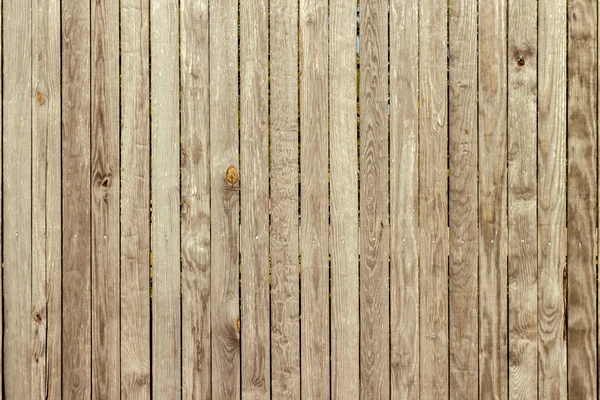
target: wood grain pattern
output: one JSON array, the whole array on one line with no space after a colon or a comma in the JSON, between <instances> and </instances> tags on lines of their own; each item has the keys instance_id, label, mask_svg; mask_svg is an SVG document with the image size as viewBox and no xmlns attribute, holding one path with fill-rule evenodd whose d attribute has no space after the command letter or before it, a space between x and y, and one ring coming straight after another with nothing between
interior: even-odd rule
<instances>
[{"instance_id":1,"label":"wood grain pattern","mask_svg":"<svg viewBox=\"0 0 600 400\"><path fill-rule=\"evenodd\" d=\"M182 213L181 229L182 273L182 393L184 399L211 399L210 300L210 203L209 92L209 61L207 55L209 50L208 11L208 1L183 0L181 4L181 102L181 161Z\"/></svg>"},{"instance_id":2,"label":"wood grain pattern","mask_svg":"<svg viewBox=\"0 0 600 400\"><path fill-rule=\"evenodd\" d=\"M567 82L566 67L566 44L567 33L565 0L538 2L538 47L538 171L537 175L538 187L538 219L537 223L538 251L538 398L547 399L567 399L567 365L563 275L566 268L566 122L566 86Z\"/></svg>"},{"instance_id":3,"label":"wood grain pattern","mask_svg":"<svg viewBox=\"0 0 600 400\"><path fill-rule=\"evenodd\" d=\"M387 35L387 1L373 1L361 4L360 13L360 157L360 322L360 394L363 399L378 397L384 398L389 397L389 245L388 178L388 110L387 53L388 46Z\"/></svg>"},{"instance_id":4,"label":"wood grain pattern","mask_svg":"<svg viewBox=\"0 0 600 400\"><path fill-rule=\"evenodd\" d=\"M151 2L150 18L152 22L150 34L152 63L151 68L151 169L159 172L151 174L151 191L152 213L151 224L152 278L152 389L154 398L175 399L181 397L181 354L180 275L181 271L180 258L180 169L179 78L179 13L177 0L158 0Z\"/></svg>"},{"instance_id":5,"label":"wood grain pattern","mask_svg":"<svg viewBox=\"0 0 600 400\"><path fill-rule=\"evenodd\" d=\"M331 303L331 396L335 399L354 399L359 397L360 390L359 367L359 312L358 217L358 160L357 137L357 103L356 99L357 81L356 59L357 55L356 35L357 31L356 1L334 0L330 2L329 53L329 101L330 125L329 142L330 164L330 253L331 269L330 273Z\"/></svg>"},{"instance_id":6,"label":"wood grain pattern","mask_svg":"<svg viewBox=\"0 0 600 400\"><path fill-rule=\"evenodd\" d=\"M328 398L330 386L329 299L329 275L328 220L329 216L328 197L328 60L328 0L300 0L300 126L301 148L300 160L301 182L301 213L300 236L301 267L301 381L303 398Z\"/></svg>"},{"instance_id":7,"label":"wood grain pattern","mask_svg":"<svg viewBox=\"0 0 600 400\"><path fill-rule=\"evenodd\" d=\"M596 276L597 236L595 223L597 215L596 206L597 194L597 163L595 159L597 152L597 76L598 72L597 45L598 40L597 25L597 2L586 0L574 0L568 2L568 109L567 113L568 139L568 159L567 196L568 236L567 240L568 268L568 329L567 334L568 396L573 399L596 398L597 394L597 318Z\"/></svg>"},{"instance_id":8,"label":"wood grain pattern","mask_svg":"<svg viewBox=\"0 0 600 400\"><path fill-rule=\"evenodd\" d=\"M420 54L420 69L419 162L419 172L420 290L420 368L421 390L420 395L422 399L440 399L448 396L448 251L447 156L448 152L447 95L447 9L432 0L422 0L420 6L419 32Z\"/></svg>"},{"instance_id":9,"label":"wood grain pattern","mask_svg":"<svg viewBox=\"0 0 600 400\"><path fill-rule=\"evenodd\" d=\"M238 4L236 0L211 2L210 17L210 128L211 212L211 324L212 358L212 399L240 399L240 327L239 280L239 190L240 186L238 168L239 157L238 120L238 50L237 19Z\"/></svg>"},{"instance_id":10,"label":"wood grain pattern","mask_svg":"<svg viewBox=\"0 0 600 400\"><path fill-rule=\"evenodd\" d=\"M270 4L270 50L271 54L270 87L271 101L270 105L271 135L270 153L271 161L270 177L271 203L270 244L272 285L271 290L271 372L272 398L277 399L300 400L300 347L298 241L298 161L298 2L294 0L272 0Z\"/></svg>"},{"instance_id":11,"label":"wood grain pattern","mask_svg":"<svg viewBox=\"0 0 600 400\"><path fill-rule=\"evenodd\" d=\"M121 207L121 371L121 395L123 399L150 399L150 294L149 290L150 234L150 142L149 109L150 105L149 90L149 0L121 0L121 72L122 76L121 99Z\"/></svg>"},{"instance_id":12,"label":"wood grain pattern","mask_svg":"<svg viewBox=\"0 0 600 400\"><path fill-rule=\"evenodd\" d=\"M514 398L531 398L537 396L537 203L536 161L537 117L537 37L536 20L537 2L532 0L518 0L509 2L508 19L508 176L508 220L509 250L508 254L509 360L509 397Z\"/></svg>"}]
</instances>

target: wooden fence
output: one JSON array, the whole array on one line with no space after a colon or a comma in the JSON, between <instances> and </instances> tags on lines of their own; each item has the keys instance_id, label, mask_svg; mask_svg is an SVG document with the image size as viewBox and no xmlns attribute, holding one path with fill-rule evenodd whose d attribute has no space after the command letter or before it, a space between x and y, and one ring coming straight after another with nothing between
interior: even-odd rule
<instances>
[{"instance_id":1,"label":"wooden fence","mask_svg":"<svg viewBox=\"0 0 600 400\"><path fill-rule=\"evenodd\" d=\"M8 399L366 399L596 399L598 395L598 3L592 0L450 0L177 0L2 0L2 320L2 397Z\"/></svg>"}]
</instances>

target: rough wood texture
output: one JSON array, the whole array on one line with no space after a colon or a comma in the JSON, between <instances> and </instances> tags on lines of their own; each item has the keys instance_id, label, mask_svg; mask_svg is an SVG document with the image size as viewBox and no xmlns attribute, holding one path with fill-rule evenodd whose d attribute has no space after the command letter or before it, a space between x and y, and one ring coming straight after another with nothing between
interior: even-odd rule
<instances>
[{"instance_id":1,"label":"rough wood texture","mask_svg":"<svg viewBox=\"0 0 600 400\"><path fill-rule=\"evenodd\" d=\"M91 227L90 112L91 95L90 90L90 3L76 0L62 0L62 221L63 225L62 258L62 396L68 398L91 398Z\"/></svg>"},{"instance_id":2,"label":"rough wood texture","mask_svg":"<svg viewBox=\"0 0 600 400\"><path fill-rule=\"evenodd\" d=\"M294 0L272 0L270 4L270 50L271 54L270 91L271 145L270 149L271 207L270 244L272 285L271 292L271 372L272 398L277 399L300 400L300 347L298 243L298 86L298 2Z\"/></svg>"},{"instance_id":3,"label":"rough wood texture","mask_svg":"<svg viewBox=\"0 0 600 400\"><path fill-rule=\"evenodd\" d=\"M358 160L357 137L357 104L356 100L357 80L357 70L356 66L357 50L356 35L357 29L356 2L352 0L334 0L330 2L329 70L330 90L329 94L330 130L329 138L330 158L330 237L331 270L330 274L331 302L331 394L333 399L355 399L359 397L360 390L359 367L359 341L358 222Z\"/></svg>"},{"instance_id":4,"label":"rough wood texture","mask_svg":"<svg viewBox=\"0 0 600 400\"><path fill-rule=\"evenodd\" d=\"M212 379L212 399L240 399L240 327L239 280L239 190L240 186L238 168L238 67L237 48L238 4L236 0L225 0L211 3L210 18L210 148L211 192L211 305Z\"/></svg>"},{"instance_id":5,"label":"rough wood texture","mask_svg":"<svg viewBox=\"0 0 600 400\"><path fill-rule=\"evenodd\" d=\"M156 172L151 175L152 224L151 229L152 273L152 384L153 398L176 399L181 397L181 361L180 281L180 146L179 103L179 13L177 0L157 0L151 2L151 90L151 169Z\"/></svg>"},{"instance_id":6,"label":"rough wood texture","mask_svg":"<svg viewBox=\"0 0 600 400\"><path fill-rule=\"evenodd\" d=\"M422 0L420 6L419 32L420 52L420 79L419 163L420 286L420 368L421 390L420 394L422 399L435 399L448 397L448 276L447 153L448 141L447 108L447 9L432 0Z\"/></svg>"},{"instance_id":7,"label":"rough wood texture","mask_svg":"<svg viewBox=\"0 0 600 400\"><path fill-rule=\"evenodd\" d=\"M150 184L149 77L149 0L122 0L121 20L121 72L122 76L121 99L121 138L122 142L121 155L121 353L121 393L123 399L150 399L150 294L149 290L150 234Z\"/></svg>"},{"instance_id":8,"label":"rough wood texture","mask_svg":"<svg viewBox=\"0 0 600 400\"><path fill-rule=\"evenodd\" d=\"M597 62L597 2L589 0L573 0L568 2L568 159L567 197L568 233L567 245L568 263L568 328L567 337L568 392L569 398L576 399L597 398L597 323L596 274L597 236L596 229L597 163L595 159L597 152Z\"/></svg>"},{"instance_id":9,"label":"rough wood texture","mask_svg":"<svg viewBox=\"0 0 600 400\"><path fill-rule=\"evenodd\" d=\"M209 61L207 55L209 50L208 1L185 0L181 3L181 99L182 103L181 118L181 167L182 203L181 239L182 265L182 396L185 399L211 399L210 287L210 207L209 88Z\"/></svg>"},{"instance_id":10,"label":"rough wood texture","mask_svg":"<svg viewBox=\"0 0 600 400\"><path fill-rule=\"evenodd\" d=\"M328 36L328 0L300 0L300 75L301 205L300 243L301 257L301 374L302 396L308 398L328 398L330 386L329 313L329 277L328 220L329 216L328 193Z\"/></svg>"},{"instance_id":11,"label":"rough wood texture","mask_svg":"<svg viewBox=\"0 0 600 400\"><path fill-rule=\"evenodd\" d=\"M553 0L538 3L538 47L538 171L537 175L538 187L538 219L537 223L538 239L538 399L567 399L567 365L563 275L566 268L566 146L567 142L566 131L566 41L566 0Z\"/></svg>"}]
</instances>

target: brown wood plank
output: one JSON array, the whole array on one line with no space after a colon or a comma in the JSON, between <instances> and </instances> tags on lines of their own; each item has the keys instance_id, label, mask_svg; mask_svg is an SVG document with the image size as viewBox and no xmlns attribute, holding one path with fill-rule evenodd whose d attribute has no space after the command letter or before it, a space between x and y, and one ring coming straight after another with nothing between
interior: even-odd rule
<instances>
[{"instance_id":1,"label":"brown wood plank","mask_svg":"<svg viewBox=\"0 0 600 400\"><path fill-rule=\"evenodd\" d=\"M533 0L518 0L509 2L508 19L508 208L508 218L509 250L508 254L509 364L509 397L514 398L534 398L537 394L537 218L536 146L537 132L537 35L536 22L537 2Z\"/></svg>"},{"instance_id":2,"label":"brown wood plank","mask_svg":"<svg viewBox=\"0 0 600 400\"><path fill-rule=\"evenodd\" d=\"M149 290L150 236L150 184L149 77L149 0L122 0L121 19L121 85L121 114L121 217L121 394L123 399L150 399L150 294Z\"/></svg>"},{"instance_id":3,"label":"brown wood plank","mask_svg":"<svg viewBox=\"0 0 600 400\"><path fill-rule=\"evenodd\" d=\"M239 201L238 142L238 25L238 2L234 0L224 0L217 2L211 2L210 17L210 153L211 188L211 301L212 385L212 397L216 399L240 399L240 324L239 285Z\"/></svg>"},{"instance_id":4,"label":"brown wood plank","mask_svg":"<svg viewBox=\"0 0 600 400\"><path fill-rule=\"evenodd\" d=\"M538 249L538 399L567 399L567 362L565 328L565 302L563 276L566 266L566 119L566 79L566 44L567 33L566 0L554 0L538 3L538 44L539 48L538 61L538 217L537 225Z\"/></svg>"},{"instance_id":5,"label":"brown wood plank","mask_svg":"<svg viewBox=\"0 0 600 400\"><path fill-rule=\"evenodd\" d=\"M447 163L448 135L447 112L447 9L432 0L422 0L420 6L419 32L420 54L420 75L419 161L420 283L420 366L421 390L420 394L422 399L436 399L448 397L448 268Z\"/></svg>"},{"instance_id":6,"label":"brown wood plank","mask_svg":"<svg viewBox=\"0 0 600 400\"><path fill-rule=\"evenodd\" d=\"M62 271L62 396L69 398L91 398L91 392L91 211L90 128L90 3L76 0L62 0L62 207L63 212Z\"/></svg>"},{"instance_id":7,"label":"brown wood plank","mask_svg":"<svg viewBox=\"0 0 600 400\"><path fill-rule=\"evenodd\" d=\"M478 195L477 169L478 165L477 88L477 12L478 2L471 0L450 1L449 14L449 127L449 157L450 167L449 190L449 315L450 399L478 399L478 387L474 384L478 379Z\"/></svg>"},{"instance_id":8,"label":"brown wood plank","mask_svg":"<svg viewBox=\"0 0 600 400\"><path fill-rule=\"evenodd\" d=\"M359 328L358 235L358 160L357 137L357 48L356 35L357 31L356 2L352 0L334 0L330 2L329 70L330 90L329 95L330 123L330 206L331 302L331 396L336 399L355 399L359 397L360 390L359 367Z\"/></svg>"},{"instance_id":9,"label":"brown wood plank","mask_svg":"<svg viewBox=\"0 0 600 400\"><path fill-rule=\"evenodd\" d=\"M388 160L388 91L387 58L388 47L387 34L387 1L372 1L360 5L360 205L360 387L361 398L366 399L377 397L385 398L389 397L389 262Z\"/></svg>"},{"instance_id":10,"label":"brown wood plank","mask_svg":"<svg viewBox=\"0 0 600 400\"><path fill-rule=\"evenodd\" d=\"M573 399L596 398L597 394L597 294L596 274L597 238L596 226L597 174L597 163L595 159L597 150L597 75L598 71L597 48L598 39L597 26L597 2L589 0L573 0L568 3L568 113L567 117L568 135L568 158L567 197L568 235L567 241L568 267L568 287L567 291L568 327L567 336L568 396Z\"/></svg>"},{"instance_id":11,"label":"brown wood plank","mask_svg":"<svg viewBox=\"0 0 600 400\"><path fill-rule=\"evenodd\" d=\"M209 104L209 61L207 55L209 50L208 1L185 0L180 2L181 34L180 38L182 102L181 117L181 149L182 219L181 223L182 279L182 391L185 399L211 399L210 300L210 227Z\"/></svg>"},{"instance_id":12,"label":"brown wood plank","mask_svg":"<svg viewBox=\"0 0 600 400\"><path fill-rule=\"evenodd\" d=\"M271 135L270 155L271 161L271 205L270 244L272 285L271 292L271 372L272 398L277 399L300 400L300 347L298 241L298 86L298 5L297 0L272 0L270 6L270 48L271 56L270 87L271 101L270 105Z\"/></svg>"}]
</instances>

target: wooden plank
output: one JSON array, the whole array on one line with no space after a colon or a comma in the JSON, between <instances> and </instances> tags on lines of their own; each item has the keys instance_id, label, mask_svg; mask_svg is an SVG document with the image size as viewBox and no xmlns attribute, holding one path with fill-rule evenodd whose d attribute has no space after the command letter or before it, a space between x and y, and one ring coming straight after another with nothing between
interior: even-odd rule
<instances>
[{"instance_id":1,"label":"wooden plank","mask_svg":"<svg viewBox=\"0 0 600 400\"><path fill-rule=\"evenodd\" d=\"M122 106L121 133L122 146L121 151L121 329L121 393L123 399L150 399L150 304L149 279L150 245L150 187L149 74L149 0L122 0L121 19L121 102Z\"/></svg>"},{"instance_id":2,"label":"wooden plank","mask_svg":"<svg viewBox=\"0 0 600 400\"><path fill-rule=\"evenodd\" d=\"M300 400L300 347L298 241L298 82L298 2L294 0L272 0L270 6L270 50L271 54L270 93L271 145L270 149L271 167L270 173L271 183L271 206L270 243L272 284L271 293L271 372L272 398L277 399Z\"/></svg>"},{"instance_id":3,"label":"wooden plank","mask_svg":"<svg viewBox=\"0 0 600 400\"><path fill-rule=\"evenodd\" d=\"M418 109L419 71L418 57L419 53L418 40L418 2L407 2L400 0L392 0L390 4L390 182L390 347L391 399L407 399L418 398L420 390L419 365L419 272L418 255L419 235L418 230L419 218L418 179L419 113Z\"/></svg>"},{"instance_id":4,"label":"wooden plank","mask_svg":"<svg viewBox=\"0 0 600 400\"><path fill-rule=\"evenodd\" d=\"M450 399L478 399L479 388L474 384L478 379L478 195L477 177L478 159L477 92L477 12L478 2L471 0L450 1L449 12L449 130L449 161L450 165L449 192L449 314Z\"/></svg>"},{"instance_id":5,"label":"wooden plank","mask_svg":"<svg viewBox=\"0 0 600 400\"><path fill-rule=\"evenodd\" d=\"M182 390L184 399L211 399L210 300L210 219L209 112L209 61L206 55L209 51L208 1L185 0L181 3L181 94L181 144L182 220L181 224L182 280Z\"/></svg>"},{"instance_id":6,"label":"wooden plank","mask_svg":"<svg viewBox=\"0 0 600 400\"><path fill-rule=\"evenodd\" d=\"M91 208L90 131L90 3L76 0L62 0L62 7L62 207L63 212L62 271L62 396L69 398L91 398L91 225L90 212Z\"/></svg>"},{"instance_id":7,"label":"wooden plank","mask_svg":"<svg viewBox=\"0 0 600 400\"><path fill-rule=\"evenodd\" d=\"M567 26L566 0L554 0L538 3L538 162L538 216L537 224L538 248L538 398L549 399L567 399L567 362L565 328L565 302L563 278L566 267L566 122L566 86L567 82L566 67Z\"/></svg>"},{"instance_id":8,"label":"wooden plank","mask_svg":"<svg viewBox=\"0 0 600 400\"><path fill-rule=\"evenodd\" d=\"M329 70L330 150L330 209L331 305L331 397L337 399L354 399L359 397L360 390L359 367L359 316L358 213L358 160L357 137L357 31L356 2L351 0L332 0L330 4Z\"/></svg>"},{"instance_id":9,"label":"wooden plank","mask_svg":"<svg viewBox=\"0 0 600 400\"><path fill-rule=\"evenodd\" d=\"M507 291L507 243L508 239L507 220L507 45L506 37L507 23L507 0L480 1L479 8L479 97L478 125L479 139L479 314L479 397L506 400L508 395Z\"/></svg>"},{"instance_id":10,"label":"wooden plank","mask_svg":"<svg viewBox=\"0 0 600 400\"><path fill-rule=\"evenodd\" d=\"M448 191L447 158L448 135L447 112L447 9L432 0L422 0L420 6L419 30L420 60L419 168L419 219L420 243L419 248L420 262L420 357L421 399L444 398L448 396L448 236L447 195Z\"/></svg>"},{"instance_id":11,"label":"wooden plank","mask_svg":"<svg viewBox=\"0 0 600 400\"><path fill-rule=\"evenodd\" d=\"M151 224L152 278L152 388L154 398L179 398L181 394L181 335L180 294L181 290L180 241L180 181L179 68L179 4L177 0L151 1L150 17L152 22L150 36L152 62L151 75L151 169L158 172L151 175L151 195L152 213Z\"/></svg>"},{"instance_id":12,"label":"wooden plank","mask_svg":"<svg viewBox=\"0 0 600 400\"><path fill-rule=\"evenodd\" d=\"M210 140L211 200L211 292L212 398L225 399L240 399L240 327L239 280L239 194L238 103L238 4L237 0L225 0L211 3L210 16Z\"/></svg>"},{"instance_id":13,"label":"wooden plank","mask_svg":"<svg viewBox=\"0 0 600 400\"><path fill-rule=\"evenodd\" d=\"M301 387L303 398L328 398L330 386L329 315L329 296L328 201L324 200L328 198L328 69L328 0L300 0L300 123L301 151L300 157L301 187L301 219L300 228L301 272Z\"/></svg>"},{"instance_id":14,"label":"wooden plank","mask_svg":"<svg viewBox=\"0 0 600 400\"><path fill-rule=\"evenodd\" d=\"M360 5L360 161L360 343L360 394L363 399L378 397L389 398L389 259L388 162L388 97L387 54L388 50L387 31L387 1L372 1Z\"/></svg>"},{"instance_id":15,"label":"wooden plank","mask_svg":"<svg viewBox=\"0 0 600 400\"><path fill-rule=\"evenodd\" d=\"M60 84L61 80L60 63L60 2L56 0L50 1L36 1L32 6L32 50L33 54L32 73L32 209L32 313L33 317L32 338L32 348L34 352L34 362L32 381L32 397L41 398L61 398L61 182L61 105Z\"/></svg>"},{"instance_id":16,"label":"wooden plank","mask_svg":"<svg viewBox=\"0 0 600 400\"><path fill-rule=\"evenodd\" d=\"M241 386L243 398L254 399L270 399L270 367L269 248L269 156L268 49L268 0L243 0L239 2L240 12L240 147L242 186L241 194L241 272L242 318L241 323L242 379Z\"/></svg>"},{"instance_id":17,"label":"wooden plank","mask_svg":"<svg viewBox=\"0 0 600 400\"><path fill-rule=\"evenodd\" d=\"M595 159L597 150L597 75L598 71L597 48L598 39L597 26L597 2L589 0L574 0L568 2L568 109L567 113L568 139L567 216L568 291L567 295L568 323L567 339L568 395L572 399L597 398L597 315L596 278L597 234L596 229L597 163Z\"/></svg>"},{"instance_id":18,"label":"wooden plank","mask_svg":"<svg viewBox=\"0 0 600 400\"><path fill-rule=\"evenodd\" d=\"M509 397L514 398L532 398L537 396L537 218L536 146L537 132L537 37L536 20L537 2L533 0L518 0L509 2L508 19L508 168L508 220L509 250L508 254L509 364Z\"/></svg>"}]
</instances>

